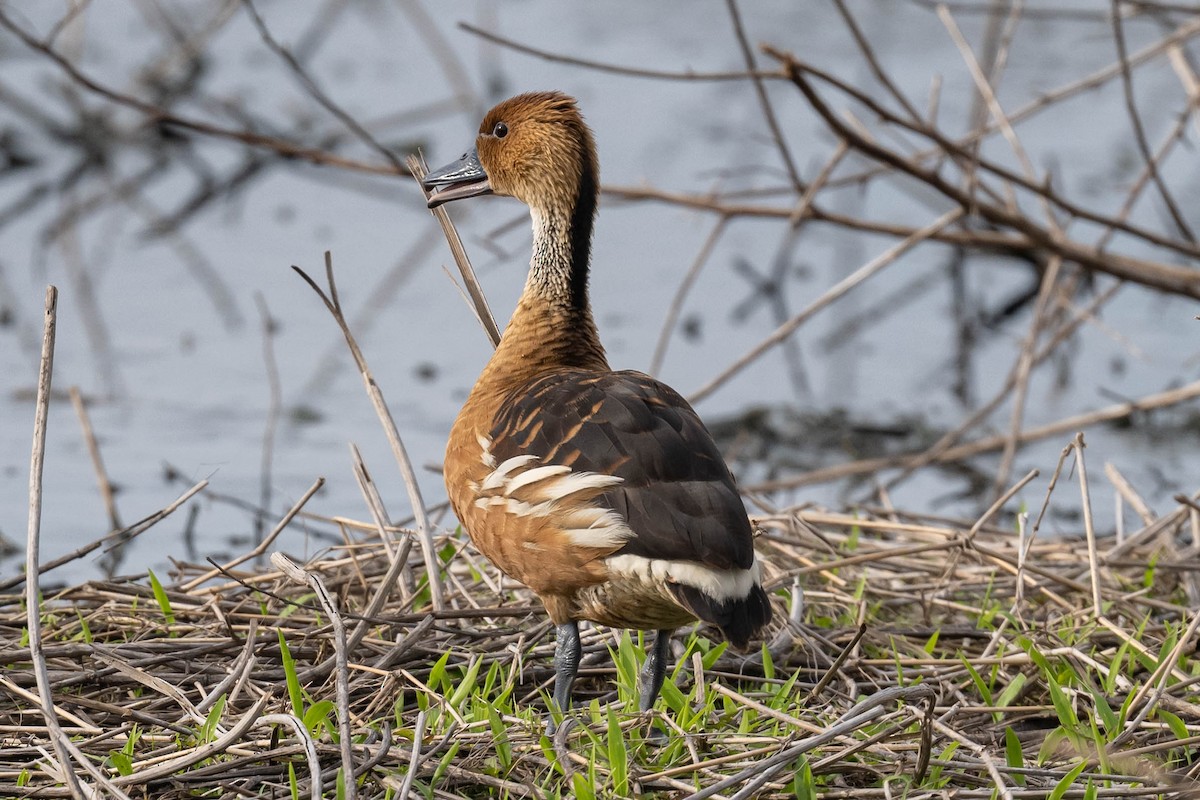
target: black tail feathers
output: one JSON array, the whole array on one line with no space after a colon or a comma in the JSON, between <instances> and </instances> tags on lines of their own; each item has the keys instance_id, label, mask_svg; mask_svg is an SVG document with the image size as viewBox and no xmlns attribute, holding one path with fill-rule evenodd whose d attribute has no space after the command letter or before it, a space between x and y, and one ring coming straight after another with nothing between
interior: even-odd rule
<instances>
[{"instance_id":1,"label":"black tail feathers","mask_svg":"<svg viewBox=\"0 0 1200 800\"><path fill-rule=\"evenodd\" d=\"M687 584L677 583L671 585L671 591L682 605L702 620L719 628L735 649L743 651L747 649L750 642L769 621L772 613L769 599L760 585L754 584L748 596L721 601L712 597L696 587Z\"/></svg>"}]
</instances>

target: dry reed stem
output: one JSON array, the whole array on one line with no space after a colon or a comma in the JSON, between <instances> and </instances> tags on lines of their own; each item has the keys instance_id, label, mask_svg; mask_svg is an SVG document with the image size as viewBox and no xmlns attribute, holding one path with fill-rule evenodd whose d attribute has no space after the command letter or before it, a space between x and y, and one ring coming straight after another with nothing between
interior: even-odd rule
<instances>
[{"instance_id":1,"label":"dry reed stem","mask_svg":"<svg viewBox=\"0 0 1200 800\"><path fill-rule=\"evenodd\" d=\"M198 576L183 587L184 591L189 591L251 560L259 561L261 556L269 550L279 536L307 503L325 484L325 478L317 478L314 482L280 520L268 535L256 544L252 550Z\"/></svg>"},{"instance_id":2,"label":"dry reed stem","mask_svg":"<svg viewBox=\"0 0 1200 800\"><path fill-rule=\"evenodd\" d=\"M357 784L354 779L355 769L352 748L351 714L349 701L347 641L345 627L337 605L330 596L320 575L303 570L282 553L276 552L271 555L271 562L293 581L310 586L332 622L334 637L336 692L336 702L344 793L346 800L357 800ZM320 786L319 781L314 778L314 786Z\"/></svg>"},{"instance_id":3,"label":"dry reed stem","mask_svg":"<svg viewBox=\"0 0 1200 800\"><path fill-rule=\"evenodd\" d=\"M938 232L960 219L963 215L962 209L953 209L880 254L828 289L803 310L782 324L761 342L690 395L689 401L695 403L705 398L757 359L765 352L786 339L801 325L818 312L834 302L888 266L913 247L929 239Z\"/></svg>"},{"instance_id":4,"label":"dry reed stem","mask_svg":"<svg viewBox=\"0 0 1200 800\"><path fill-rule=\"evenodd\" d=\"M1020 443L1025 444L1105 422L1125 418L1138 411L1173 406L1200 397L1200 380L1181 387L1152 394L1135 401L1121 403L1068 417L1041 426L1023 429L1018 438ZM905 455L864 459L830 467L812 470L792 477L760 482L745 487L746 491L767 492L800 487L904 466L909 459L925 457L923 452ZM1008 439L1008 434L986 437L942 450L932 462L944 463L962 460L1002 448Z\"/></svg>"},{"instance_id":5,"label":"dry reed stem","mask_svg":"<svg viewBox=\"0 0 1200 800\"><path fill-rule=\"evenodd\" d=\"M784 64L791 80L834 133L864 155L933 188L954 204L1004 229L1017 231L1038 249L1056 253L1085 267L1200 299L1200 273L1191 268L1152 263L1100 251L1058 235L1053 229L1041 226L1015 209L983 201L945 178L940 173L880 144L843 120L816 91L808 77L816 77L850 94L889 122L904 127L911 127L868 97L822 71L803 63L792 55L767 46L766 51ZM1053 200L1059 210L1102 224L1112 225L1153 243L1194 257L1200 254L1193 246L1086 210L1050 193L1046 187L1028 181L1005 167L976 158L979 164L1009 183ZM967 156L950 141L932 129L921 128L913 132L930 136L951 155L959 158Z\"/></svg>"},{"instance_id":6,"label":"dry reed stem","mask_svg":"<svg viewBox=\"0 0 1200 800\"><path fill-rule=\"evenodd\" d=\"M399 552L393 550L394 543L388 532L394 528L377 487L366 467L357 445L352 443L349 445L355 478L375 524L375 529L388 552L389 558L404 564L402 575L406 579L405 594L412 591L412 578L411 571L408 567L408 556L412 540L412 536L403 536ZM381 587L385 591L390 591L392 586Z\"/></svg>"},{"instance_id":7,"label":"dry reed stem","mask_svg":"<svg viewBox=\"0 0 1200 800\"><path fill-rule=\"evenodd\" d=\"M726 229L728 218L721 216L712 227L676 290L665 315L647 371L651 375L657 375L661 370L670 341L686 298L704 266L708 261L717 243Z\"/></svg>"},{"instance_id":8,"label":"dry reed stem","mask_svg":"<svg viewBox=\"0 0 1200 800\"><path fill-rule=\"evenodd\" d=\"M1091 510L1091 502L1087 479L1086 464L1083 451L1085 447L1083 433L1076 433L1073 443L1075 464L1078 469L1082 508L1088 555L1089 572L1093 604L1093 611L1096 617L1100 617L1103 613L1101 593L1101 582L1095 532Z\"/></svg>"},{"instance_id":9,"label":"dry reed stem","mask_svg":"<svg viewBox=\"0 0 1200 800\"><path fill-rule=\"evenodd\" d=\"M1042 631L1092 605L1089 586L1065 577L1088 565L1073 542L1057 540L1018 543L1008 531L995 529L984 520L922 525L811 510L804 512L809 524L819 524L834 553L815 553L797 547L773 545L768 558L772 573L790 574L803 558L854 579L861 574L873 603L894 603L893 622L869 621L865 627L828 630L837 644L823 645L846 655L841 665L813 670L805 648L781 651L775 666L785 676L798 669L803 677L797 688L820 703L781 709L772 702L762 675L746 671L737 677L721 666L695 675L696 684L705 688L688 702L705 702L705 696L726 697L746 712L815 734L800 743L762 736L738 737L718 726L704 732L723 748L700 759L685 752L686 763L663 770L645 770L639 778L658 788L688 786L688 793L765 790L807 749L822 746L821 771L851 769L860 759L898 760L915 771L921 736L884 707L892 694L885 693L871 709L852 706L857 690L838 688L829 677L850 678L854 686L888 688L896 682L899 667L913 679L923 675L929 690L950 698L952 683L963 676L963 658L977 670L1001 669L1010 683L1017 673L1036 674L1035 660L1012 645L1016 635L1035 638L1044 659L1074 659L1105 676L1111 649L1086 652L1076 646L1057 646ZM338 650L337 633L329 627L314 627L314 612L302 605L281 616L279 602L270 598L265 616L254 591L235 582L216 594L182 590L207 569L189 568L167 589L175 607L176 624L155 634L145 618L120 612L133 601L151 602L147 591L135 584L93 584L47 600L48 611L67 601L92 625L92 643L58 644L60 635L71 635L73 617L62 617L46 657L59 682L71 675L95 675L87 694L143 684L150 675L158 687L139 711L149 737L188 700L201 715L220 691L238 682L240 701L230 694L223 717L231 734L248 729L251 714L265 712L273 687L281 685L278 651L272 645L275 630L284 630L302 674L306 665L321 662L323 651ZM442 776L454 785L498 788L523 782L479 773L473 764L496 745L489 731L446 703L448 695L428 682L431 662L446 651L471 653L483 663L516 664L505 642L512 629L507 622L483 621L484 629L433 629L433 616L424 616L420 624L377 621L367 625L375 633L346 651L351 680L346 683L348 718L368 720L367 711L394 673L430 698L431 708L459 718L455 741L475 757L458 757ZM1015 628L953 643L958 619L966 605L954 598L969 598L980 580L990 581L996 601L1007 607L1016 595L1018 578L988 561L992 555L1023 568L1025 576L1054 575L1069 597L1065 610L1026 598ZM1047 702L1017 702L1006 706L975 701L955 704L955 715L934 725L934 742L962 738L975 746L961 751L957 769L976 773L995 783L997 772L1016 797L1032 796L1012 783L1003 755L977 727L997 714L1012 720L1046 713L1053 706ZM235 736L219 736L213 748L161 753L158 759L141 758L134 774L117 780L121 786L166 786L207 757L259 753L258 775L276 774L288 762L283 749L270 750L270 743L254 744ZM381 542L369 546L379 557L371 558L363 544L354 558L328 557L305 566L342 598L350 615L369 602L391 563ZM921 651L922 632L905 633L903 628L923 619L919 574L940 572L944 548L911 553L908 547L950 546L969 535L974 529L974 547L960 560L955 579L941 589L934 608L943 608L942 641L932 656ZM383 755L374 748L354 751L355 760L369 754L378 760L365 777L397 788L428 776L436 761L425 761L426 743ZM1131 685L1153 694L1152 703L1171 703L1187 675L1175 668L1192 637L1187 633L1161 660L1164 669ZM542 683L549 674L550 641L538 641L524 655L526 667L511 673L521 686ZM291 729L313 773L343 757L338 748ZM845 604L841 591L822 591L827 579L809 569L806 615ZM1140 618L1137 609L1154 598L1114 594L1108 601L1121 629ZM1143 757L1153 757L1156 725L1143 721L1134 726L1126 745ZM114 747L124 741L118 729L128 719L93 703L83 707L101 729L115 731ZM509 727L508 735L515 746L534 745L541 729L536 708L530 719ZM605 656L581 677L582 691L588 693L610 681L613 671ZM401 723L414 733L430 723L425 711L406 704ZM379 631L381 626L410 630L405 650L398 653ZM319 675L301 679L314 698L335 696L338 688L312 683ZM1027 780L1054 780L1064 773L1045 766L1025 772ZM578 730L563 742L564 752L574 762L582 742ZM858 546L874 552L857 554L845 551L851 526L859 528ZM371 671L358 670L354 663L371 663L374 653L390 658ZM1099 569L1121 582L1128 569L1100 564ZM85 696L67 695L63 710L73 714ZM258 720L295 726L299 723L287 715L274 715ZM0 648L9 665L24 657L19 650ZM1146 642L1159 642L1162 632L1147 628L1140 635ZM459 589L446 598L453 607L465 602ZM482 609L497 620L503 619L503 607ZM484 585L462 585L467 592L488 592ZM589 654L604 640L587 636ZM1125 796L1153 796L1152 786ZM69 661L93 668L62 669ZM802 629L824 639L819 630L805 624ZM117 660L127 669L103 669ZM466 564L451 564L452 571L466 570ZM637 724L634 713L622 725ZM529 795L541 790L525 783ZM471 662L456 656L464 670ZM690 676L685 672L681 679L685 690ZM1142 648L1154 659L1153 645ZM867 654L854 654L860 642ZM940 715L950 707L939 701ZM159 681L177 688L168 692ZM256 695L259 702L245 711ZM534 758L536 746L524 758Z\"/></svg>"},{"instance_id":10,"label":"dry reed stem","mask_svg":"<svg viewBox=\"0 0 1200 800\"><path fill-rule=\"evenodd\" d=\"M1013 400L1009 431L1002 453L1001 460L993 485L993 491L997 493L1008 480L1016 454L1017 444L1024 418L1024 412L1039 336L1048 322L1046 318L1050 295L1054 291L1062 264L1062 258L1053 256L1043 274L1035 301L1028 332L1022 344L1016 364L1013 369Z\"/></svg>"},{"instance_id":11,"label":"dry reed stem","mask_svg":"<svg viewBox=\"0 0 1200 800\"><path fill-rule=\"evenodd\" d=\"M256 545L264 540L263 530L271 504L272 478L274 462L275 440L283 404L281 381L273 344L276 326L262 293L255 293L255 302L259 311L262 339L262 353L268 388L268 405L263 434L260 461L260 477L259 506L261 511L254 519L254 534ZM255 557L256 566L262 566L263 560L261 554Z\"/></svg>"},{"instance_id":12,"label":"dry reed stem","mask_svg":"<svg viewBox=\"0 0 1200 800\"><path fill-rule=\"evenodd\" d=\"M44 328L37 393L29 483L29 504L25 570L26 574L25 589L26 623L29 639L29 653L35 675L42 714L58 760L57 770L63 775L73 797L81 799L93 795L95 790L82 785L73 765L68 742L59 725L46 663L42 651L41 599L39 581L40 532L42 504L42 486L47 425L51 390L57 318L57 287L48 286L45 299Z\"/></svg>"},{"instance_id":13,"label":"dry reed stem","mask_svg":"<svg viewBox=\"0 0 1200 800\"><path fill-rule=\"evenodd\" d=\"M435 612L443 610L444 604L440 564L432 539L432 531L415 473L391 413L347 322L341 308L334 279L331 253L325 253L326 278L328 294L319 287L311 277L298 267L292 267L319 296L341 330L358 368L369 398L386 435L406 486L412 510L415 516Z\"/></svg>"},{"instance_id":14,"label":"dry reed stem","mask_svg":"<svg viewBox=\"0 0 1200 800\"><path fill-rule=\"evenodd\" d=\"M1117 48L1124 99L1139 152L1164 204L1168 210L1177 230L1190 242L1195 242L1195 238L1177 204L1163 180L1158 167L1158 159L1151 153L1141 116L1137 109L1123 27L1119 13L1114 13L1111 18L1113 37ZM1119 11L1120 0L1112 0L1114 11Z\"/></svg>"},{"instance_id":15,"label":"dry reed stem","mask_svg":"<svg viewBox=\"0 0 1200 800\"><path fill-rule=\"evenodd\" d=\"M79 421L96 477L102 500L105 506L111 531L123 528L116 506L113 485L107 473L84 400L77 386L71 386L68 390L72 405Z\"/></svg>"},{"instance_id":16,"label":"dry reed stem","mask_svg":"<svg viewBox=\"0 0 1200 800\"><path fill-rule=\"evenodd\" d=\"M472 310L477 320L483 328L493 347L499 346L501 334L472 266L464 245L445 207L441 206L430 210L439 223L464 282ZM423 180L428 171L422 160L410 155L406 163L424 198L428 200L429 194L424 187Z\"/></svg>"},{"instance_id":17,"label":"dry reed stem","mask_svg":"<svg viewBox=\"0 0 1200 800\"><path fill-rule=\"evenodd\" d=\"M794 188L798 194L804 194L807 188L799 173L789 147L780 127L777 117L761 76L758 71L753 51L745 32L736 0L726 0L734 32L740 47L747 69L747 74L751 77L763 115Z\"/></svg>"}]
</instances>

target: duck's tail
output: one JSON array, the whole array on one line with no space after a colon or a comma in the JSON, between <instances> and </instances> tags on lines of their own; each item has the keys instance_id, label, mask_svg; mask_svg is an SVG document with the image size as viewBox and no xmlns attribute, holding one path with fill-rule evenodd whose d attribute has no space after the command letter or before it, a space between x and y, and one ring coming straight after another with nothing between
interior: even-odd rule
<instances>
[{"instance_id":1,"label":"duck's tail","mask_svg":"<svg viewBox=\"0 0 1200 800\"><path fill-rule=\"evenodd\" d=\"M682 583L672 584L670 588L677 600L686 608L702 620L716 626L735 649L742 651L747 649L750 642L769 621L772 615L769 599L759 583L754 582L746 596L718 600L697 587Z\"/></svg>"}]
</instances>

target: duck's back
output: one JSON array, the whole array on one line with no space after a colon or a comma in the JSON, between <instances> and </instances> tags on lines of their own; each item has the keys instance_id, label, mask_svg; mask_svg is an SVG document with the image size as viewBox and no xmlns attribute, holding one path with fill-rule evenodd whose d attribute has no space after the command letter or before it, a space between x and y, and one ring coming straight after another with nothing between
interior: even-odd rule
<instances>
[{"instance_id":1,"label":"duck's back","mask_svg":"<svg viewBox=\"0 0 1200 800\"><path fill-rule=\"evenodd\" d=\"M700 617L721 626L734 642L744 642L769 614L758 580L750 525L732 477L707 429L684 399L670 388L643 373L560 369L532 378L489 402L468 402L450 440L455 463L476 462L471 475L446 476L455 508L478 547L504 571L526 584L569 616L623 627L666 628ZM491 419L485 431L480 416Z\"/></svg>"}]
</instances>

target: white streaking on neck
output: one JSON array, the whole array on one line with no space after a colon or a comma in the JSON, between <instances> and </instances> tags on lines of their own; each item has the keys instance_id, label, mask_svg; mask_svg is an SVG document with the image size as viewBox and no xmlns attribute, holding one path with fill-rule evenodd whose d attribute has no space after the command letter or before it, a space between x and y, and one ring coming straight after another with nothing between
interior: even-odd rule
<instances>
[{"instance_id":1,"label":"white streaking on neck","mask_svg":"<svg viewBox=\"0 0 1200 800\"><path fill-rule=\"evenodd\" d=\"M524 291L527 296L532 295L556 303L569 303L571 299L571 246L568 223L561 216L538 207L530 206L533 240L530 269Z\"/></svg>"}]
</instances>

